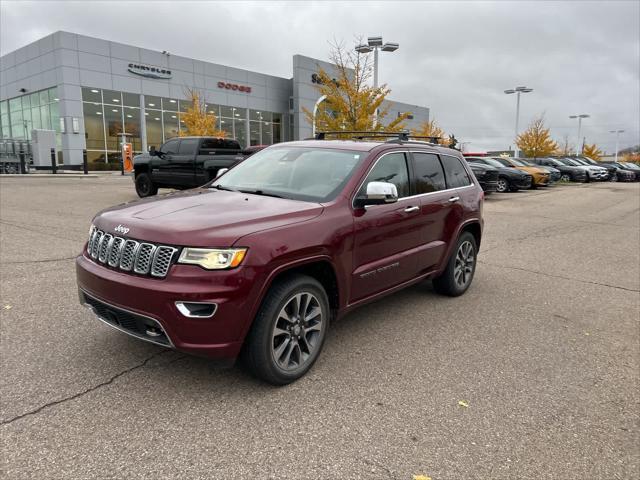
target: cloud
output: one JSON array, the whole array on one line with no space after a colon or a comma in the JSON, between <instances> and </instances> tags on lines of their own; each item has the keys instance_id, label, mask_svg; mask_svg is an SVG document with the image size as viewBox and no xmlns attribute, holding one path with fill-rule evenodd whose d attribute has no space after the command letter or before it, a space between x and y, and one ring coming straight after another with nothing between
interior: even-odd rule
<instances>
[{"instance_id":1,"label":"cloud","mask_svg":"<svg viewBox=\"0 0 640 480\"><path fill-rule=\"evenodd\" d=\"M503 93L505 89L525 84L535 91L522 97L520 126L525 127L534 116L544 112L553 135L560 140L566 134L576 143L577 125L567 117L580 112L592 115L583 122L583 135L606 150L613 150L615 138L608 130L623 129L621 147L640 143L640 2L524 2L218 2L54 2L19 2L4 0L0 4L0 52L7 53L56 30L65 30L285 77L292 76L292 55L298 53L326 60L332 39L355 44L356 38L382 34L386 40L400 43L400 49L392 54L380 54L380 80L391 87L393 100L428 106L441 126L474 149L505 148L513 144L516 99Z\"/></svg>"}]
</instances>

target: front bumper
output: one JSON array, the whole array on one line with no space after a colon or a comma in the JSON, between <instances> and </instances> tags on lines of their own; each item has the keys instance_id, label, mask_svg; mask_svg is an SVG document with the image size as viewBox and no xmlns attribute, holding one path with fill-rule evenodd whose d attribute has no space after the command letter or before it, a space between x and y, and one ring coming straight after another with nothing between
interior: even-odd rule
<instances>
[{"instance_id":1,"label":"front bumper","mask_svg":"<svg viewBox=\"0 0 640 480\"><path fill-rule=\"evenodd\" d=\"M88 304L103 321L131 335L188 353L218 359L233 359L239 354L244 338L253 318L264 279L259 276L253 268L247 267L230 270L209 271L190 265L173 265L165 279L158 279L112 270L94 262L83 254L76 259L76 271L81 303ZM179 301L216 303L217 307L214 315L208 318L191 318L182 314L175 305ZM122 316L134 323L122 324Z\"/></svg>"},{"instance_id":2,"label":"front bumper","mask_svg":"<svg viewBox=\"0 0 640 480\"><path fill-rule=\"evenodd\" d=\"M517 178L511 181L516 188L521 189L527 189L531 188L533 180L531 176L529 174L528 176Z\"/></svg>"},{"instance_id":3,"label":"front bumper","mask_svg":"<svg viewBox=\"0 0 640 480\"><path fill-rule=\"evenodd\" d=\"M498 181L496 180L490 180L478 179L478 181L483 191L488 192L495 192L497 189Z\"/></svg>"}]
</instances>

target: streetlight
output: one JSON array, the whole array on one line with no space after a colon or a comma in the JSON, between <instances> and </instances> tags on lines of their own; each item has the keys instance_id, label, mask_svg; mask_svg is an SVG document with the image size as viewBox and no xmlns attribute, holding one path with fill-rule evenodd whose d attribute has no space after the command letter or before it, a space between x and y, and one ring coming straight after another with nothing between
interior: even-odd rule
<instances>
[{"instance_id":1,"label":"streetlight","mask_svg":"<svg viewBox=\"0 0 640 480\"><path fill-rule=\"evenodd\" d=\"M327 97L327 95L322 95L315 103L313 111L312 124L312 137L316 138L315 137L316 133L316 119L317 113L319 106Z\"/></svg>"},{"instance_id":2,"label":"streetlight","mask_svg":"<svg viewBox=\"0 0 640 480\"><path fill-rule=\"evenodd\" d=\"M521 86L514 89L509 89L504 91L505 94L512 94L516 93L517 95L516 119L515 124L515 140L517 143L517 139L519 130L519 121L520 99L520 93L529 93L533 91L533 89L523 86ZM519 153L518 148L516 142L515 151L515 155L517 158Z\"/></svg>"},{"instance_id":3,"label":"streetlight","mask_svg":"<svg viewBox=\"0 0 640 480\"><path fill-rule=\"evenodd\" d=\"M618 144L619 139L619 135L620 133L624 133L624 130L613 130L608 133L616 133L615 153L615 162L619 161L618 160L618 150L619 142Z\"/></svg>"},{"instance_id":4,"label":"streetlight","mask_svg":"<svg viewBox=\"0 0 640 480\"><path fill-rule=\"evenodd\" d=\"M356 52L364 54L374 51L374 89L378 89L378 50L381 50L385 52L393 52L399 48L399 44L390 42L384 43L381 35L376 37L368 37L367 44L362 44L355 47ZM375 115L375 121L377 125L377 116L378 112L376 110Z\"/></svg>"},{"instance_id":5,"label":"streetlight","mask_svg":"<svg viewBox=\"0 0 640 480\"><path fill-rule=\"evenodd\" d=\"M582 119L584 118L588 118L591 116L587 114L580 114L578 115L572 115L568 117L571 119L578 119L578 139L576 145L576 155L580 155L581 151L580 146L581 124Z\"/></svg>"}]
</instances>

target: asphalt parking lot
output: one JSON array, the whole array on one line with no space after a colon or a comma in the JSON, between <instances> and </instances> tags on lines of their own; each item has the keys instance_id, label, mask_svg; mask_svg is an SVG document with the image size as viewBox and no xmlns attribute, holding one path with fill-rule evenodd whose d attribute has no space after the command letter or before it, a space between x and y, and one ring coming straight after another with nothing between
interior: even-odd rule
<instances>
[{"instance_id":1,"label":"asphalt parking lot","mask_svg":"<svg viewBox=\"0 0 640 480\"><path fill-rule=\"evenodd\" d=\"M640 184L590 184L492 196L484 203L486 227L474 284L464 296L453 300L435 295L427 282L368 305L333 326L322 356L308 375L290 386L277 388L259 383L239 368L218 370L205 361L135 340L100 323L78 304L73 261L84 243L93 214L105 207L136 198L130 179L102 175L97 178L0 178L1 361L1 399L2 477L9 479L160 478L281 479L409 479L421 473L434 479L628 479L640 477L640 337Z\"/></svg>"}]
</instances>

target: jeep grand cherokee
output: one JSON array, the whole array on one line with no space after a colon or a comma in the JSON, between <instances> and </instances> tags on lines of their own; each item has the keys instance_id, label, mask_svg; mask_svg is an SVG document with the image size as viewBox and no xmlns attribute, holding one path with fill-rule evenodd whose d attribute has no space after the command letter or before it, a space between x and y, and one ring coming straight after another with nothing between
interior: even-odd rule
<instances>
[{"instance_id":1,"label":"jeep grand cherokee","mask_svg":"<svg viewBox=\"0 0 640 480\"><path fill-rule=\"evenodd\" d=\"M386 142L320 140L284 143L266 148L203 187L125 204L102 211L93 220L88 241L76 263L80 300L109 325L138 338L182 351L218 359L244 358L252 373L272 384L286 384L302 376L313 365L320 352L330 323L358 306L430 277L436 291L453 297L464 293L472 282L483 226L482 213L483 191L458 151L422 142L398 140Z\"/></svg>"}]
</instances>

